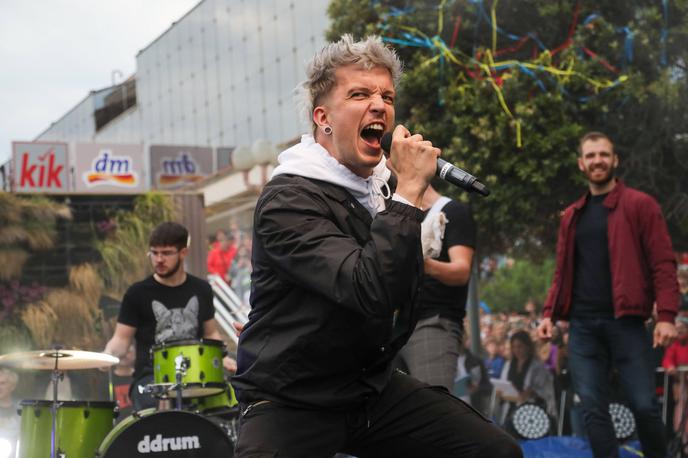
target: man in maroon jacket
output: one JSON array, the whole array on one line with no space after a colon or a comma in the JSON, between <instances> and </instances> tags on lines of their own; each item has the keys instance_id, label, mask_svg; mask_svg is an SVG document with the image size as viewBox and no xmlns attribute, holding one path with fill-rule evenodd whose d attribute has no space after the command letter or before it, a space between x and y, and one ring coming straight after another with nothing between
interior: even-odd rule
<instances>
[{"instance_id":1,"label":"man in maroon jacket","mask_svg":"<svg viewBox=\"0 0 688 458\"><path fill-rule=\"evenodd\" d=\"M619 159L609 138L600 132L591 132L582 137L579 148L578 166L588 179L589 192L567 208L562 215L558 237L556 267L552 284L543 309L544 318L538 328L540 339L551 339L553 323L560 319L570 321L569 366L574 388L582 401L587 432L595 457L618 457L618 445L608 410L609 398L608 374L612 367L617 369L624 392L634 413L644 456L666 458L666 440L659 407L654 392L654 368L651 356L652 346L668 345L676 336L674 322L679 300L675 258L667 228L660 207L652 197L629 187L614 177ZM657 320L652 341L644 321L651 316L654 303L657 309Z\"/></svg>"}]
</instances>

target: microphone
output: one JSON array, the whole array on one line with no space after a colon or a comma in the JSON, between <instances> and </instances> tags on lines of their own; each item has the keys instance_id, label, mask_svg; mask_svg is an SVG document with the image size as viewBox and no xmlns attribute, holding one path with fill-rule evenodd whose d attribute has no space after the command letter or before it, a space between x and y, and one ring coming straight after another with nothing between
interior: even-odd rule
<instances>
[{"instance_id":1,"label":"microphone","mask_svg":"<svg viewBox=\"0 0 688 458\"><path fill-rule=\"evenodd\" d=\"M484 196L488 196L490 192L485 185L480 182L472 175L440 158L437 158L437 164L436 175L442 179L469 192L476 192ZM387 132L381 137L380 142L381 147L388 155L391 149L392 132Z\"/></svg>"}]
</instances>

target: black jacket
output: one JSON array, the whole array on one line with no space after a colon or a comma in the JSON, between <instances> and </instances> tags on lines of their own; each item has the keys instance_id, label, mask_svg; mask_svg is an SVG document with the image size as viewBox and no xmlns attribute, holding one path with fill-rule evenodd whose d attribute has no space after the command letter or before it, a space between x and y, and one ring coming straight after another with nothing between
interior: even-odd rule
<instances>
[{"instance_id":1,"label":"black jacket","mask_svg":"<svg viewBox=\"0 0 688 458\"><path fill-rule=\"evenodd\" d=\"M268 183L258 201L254 217L252 292L250 319L241 335L238 350L238 371L231 381L241 402L270 400L296 406L311 407L346 408L380 392L388 382L391 372L391 360L408 338L415 324L414 302L417 296L423 271L420 230L423 214L417 208L393 201L386 201L387 209L374 217L342 187L294 175L279 175Z\"/></svg>"}]
</instances>

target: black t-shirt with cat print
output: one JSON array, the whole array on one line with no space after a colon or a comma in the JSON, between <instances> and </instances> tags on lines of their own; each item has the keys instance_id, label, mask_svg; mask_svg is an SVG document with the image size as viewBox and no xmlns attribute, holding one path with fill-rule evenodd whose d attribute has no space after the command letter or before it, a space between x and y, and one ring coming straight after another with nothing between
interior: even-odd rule
<instances>
[{"instance_id":1,"label":"black t-shirt with cat print","mask_svg":"<svg viewBox=\"0 0 688 458\"><path fill-rule=\"evenodd\" d=\"M166 286L158 282L151 276L132 285L125 294L121 306L118 319L119 323L137 328L135 336L136 346L136 357L134 379L153 372L150 348L155 344L182 339L195 339L203 336L203 323L214 317L213 296L209 283L188 273L185 282L175 287Z\"/></svg>"}]
</instances>

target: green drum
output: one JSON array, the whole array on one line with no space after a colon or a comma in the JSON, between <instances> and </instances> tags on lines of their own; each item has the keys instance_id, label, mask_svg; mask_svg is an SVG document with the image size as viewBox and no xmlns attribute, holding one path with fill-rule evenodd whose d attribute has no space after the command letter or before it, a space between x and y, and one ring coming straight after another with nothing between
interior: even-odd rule
<instances>
[{"instance_id":1,"label":"green drum","mask_svg":"<svg viewBox=\"0 0 688 458\"><path fill-rule=\"evenodd\" d=\"M232 418L238 416L238 403L231 385L227 384L225 389L221 393L210 396L198 398L194 398L190 400L190 409L203 415L210 416L217 416L225 418Z\"/></svg>"},{"instance_id":2,"label":"green drum","mask_svg":"<svg viewBox=\"0 0 688 458\"><path fill-rule=\"evenodd\" d=\"M207 339L197 340L176 340L153 346L151 350L153 359L154 377L155 384L176 384L176 369L179 359L183 358L187 366L186 371L182 378L182 396L186 398L193 397L203 397L218 394L226 389L226 384L223 375L223 366L222 362L225 350L223 341ZM174 392L170 392L170 396L174 396Z\"/></svg>"},{"instance_id":3,"label":"green drum","mask_svg":"<svg viewBox=\"0 0 688 458\"><path fill-rule=\"evenodd\" d=\"M113 428L113 422L118 413L115 402L85 401L58 401L58 406L56 420L56 456L64 456L70 458L92 458L103 440ZM51 456L52 416L52 401L42 400L22 400L19 412L21 416L20 431L20 437L17 454L17 458L47 458Z\"/></svg>"}]
</instances>

